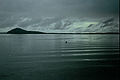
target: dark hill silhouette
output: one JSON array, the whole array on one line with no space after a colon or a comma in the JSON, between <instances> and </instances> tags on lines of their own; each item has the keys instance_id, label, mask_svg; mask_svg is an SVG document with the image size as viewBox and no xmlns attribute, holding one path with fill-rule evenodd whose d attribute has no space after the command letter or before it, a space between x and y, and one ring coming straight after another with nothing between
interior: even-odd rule
<instances>
[{"instance_id":1,"label":"dark hill silhouette","mask_svg":"<svg viewBox=\"0 0 120 80\"><path fill-rule=\"evenodd\" d=\"M19 28L15 28L7 32L4 32L0 33L1 34L7 34L5 33L10 34L120 34L119 32L116 32L112 33L114 32L102 33L91 33L93 32L89 33L47 33L36 31L29 31Z\"/></svg>"},{"instance_id":2,"label":"dark hill silhouette","mask_svg":"<svg viewBox=\"0 0 120 80\"><path fill-rule=\"evenodd\" d=\"M44 32L32 31L28 31L20 28L16 28L14 29L13 29L7 32L9 34L44 34Z\"/></svg>"}]
</instances>

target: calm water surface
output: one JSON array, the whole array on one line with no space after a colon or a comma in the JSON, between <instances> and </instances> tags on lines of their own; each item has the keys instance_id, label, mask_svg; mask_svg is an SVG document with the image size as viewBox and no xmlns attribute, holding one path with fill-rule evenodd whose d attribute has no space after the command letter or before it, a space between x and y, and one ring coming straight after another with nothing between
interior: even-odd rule
<instances>
[{"instance_id":1,"label":"calm water surface","mask_svg":"<svg viewBox=\"0 0 120 80\"><path fill-rule=\"evenodd\" d=\"M4 34L0 34L0 80L118 80L118 74L119 68L118 70L119 60L119 44L118 46L119 41L119 37L118 35L110 34L85 35L67 34L40 34L30 35L32 34L24 35L23 34L17 35L18 34L12 35Z\"/></svg>"}]
</instances>

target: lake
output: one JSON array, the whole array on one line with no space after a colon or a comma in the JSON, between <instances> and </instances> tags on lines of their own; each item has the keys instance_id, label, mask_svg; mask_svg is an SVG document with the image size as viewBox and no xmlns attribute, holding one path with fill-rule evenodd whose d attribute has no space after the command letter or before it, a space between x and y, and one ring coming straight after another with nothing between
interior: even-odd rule
<instances>
[{"instance_id":1,"label":"lake","mask_svg":"<svg viewBox=\"0 0 120 80\"><path fill-rule=\"evenodd\" d=\"M118 80L119 62L119 44L118 46L119 40L119 35L115 34L0 34L0 80Z\"/></svg>"}]
</instances>

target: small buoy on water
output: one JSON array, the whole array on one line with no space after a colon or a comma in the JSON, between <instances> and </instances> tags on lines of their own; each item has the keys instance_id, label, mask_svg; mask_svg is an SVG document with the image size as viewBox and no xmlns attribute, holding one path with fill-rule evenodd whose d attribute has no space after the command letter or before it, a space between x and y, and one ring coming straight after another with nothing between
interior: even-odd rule
<instances>
[{"instance_id":1,"label":"small buoy on water","mask_svg":"<svg viewBox=\"0 0 120 80\"><path fill-rule=\"evenodd\" d=\"M67 43L67 41L64 42Z\"/></svg>"}]
</instances>

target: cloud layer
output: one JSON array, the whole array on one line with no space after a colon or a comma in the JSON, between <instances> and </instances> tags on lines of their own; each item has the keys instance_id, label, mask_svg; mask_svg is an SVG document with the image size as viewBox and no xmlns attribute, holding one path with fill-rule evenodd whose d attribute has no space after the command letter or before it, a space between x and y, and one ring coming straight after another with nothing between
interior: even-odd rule
<instances>
[{"instance_id":1,"label":"cloud layer","mask_svg":"<svg viewBox=\"0 0 120 80\"><path fill-rule=\"evenodd\" d=\"M63 15L72 16L94 16L92 15L96 16L103 15L101 16L108 15L117 15L118 13L118 4L119 6L118 1L120 0L0 0L0 14L4 14L11 15L9 14L19 15L17 14L22 15L39 16L65 16Z\"/></svg>"},{"instance_id":2,"label":"cloud layer","mask_svg":"<svg viewBox=\"0 0 120 80\"><path fill-rule=\"evenodd\" d=\"M51 23L56 23L57 20L58 21L63 20L63 18L70 17L74 17L83 19L85 16L85 18L88 17L88 19L85 19L83 23L85 23L83 26L89 23L90 22L86 20L91 20L95 18L94 22L98 22L99 18L104 17L114 17L118 16L118 12L119 0L0 0L0 31L4 31L5 29L9 29L13 27L21 27L26 28L26 26L28 27L29 25L40 24L41 29L46 27L43 25L47 25ZM60 26L61 23L57 23L58 24L56 29L58 29L65 26ZM47 20L43 20L41 19L49 18L53 17L56 19ZM36 26L38 27L40 27L36 25L34 26L32 26L32 29L35 29ZM32 22L30 22L30 19L32 19ZM23 22L19 22L22 20L23 20ZM66 25L69 25L69 23L67 22L68 24ZM25 20L26 22L26 23L24 22ZM92 22L94 21L89 21ZM76 26L71 26L74 27ZM23 18L25 19L22 19ZM46 22L43 22L44 21Z\"/></svg>"}]
</instances>

